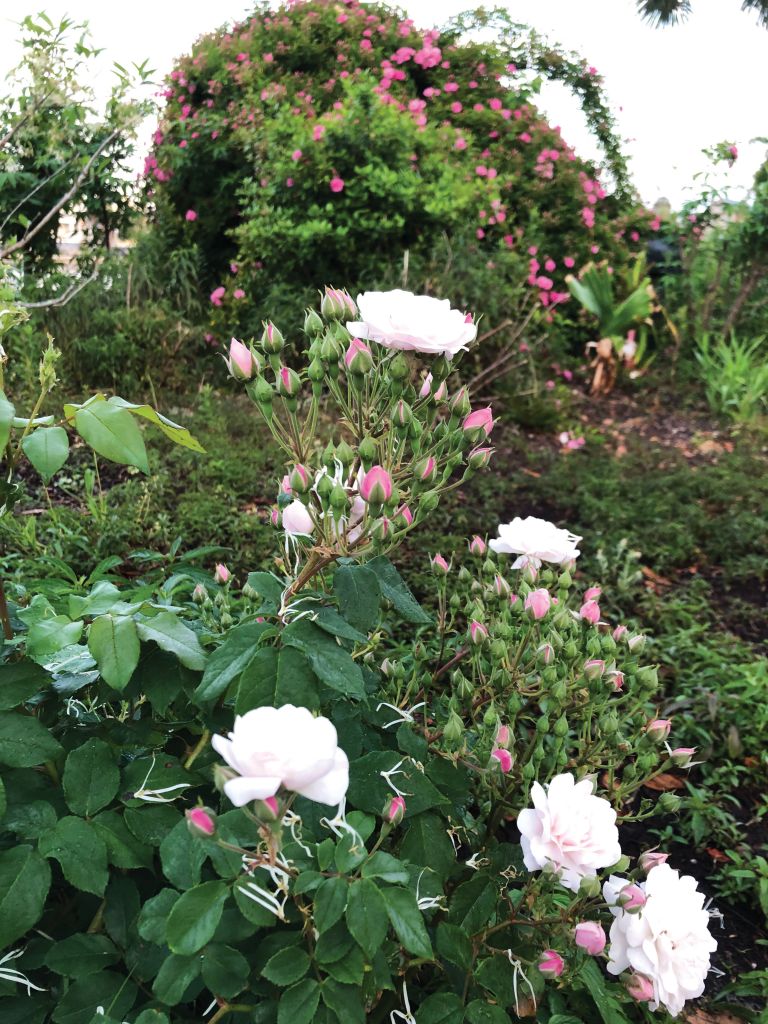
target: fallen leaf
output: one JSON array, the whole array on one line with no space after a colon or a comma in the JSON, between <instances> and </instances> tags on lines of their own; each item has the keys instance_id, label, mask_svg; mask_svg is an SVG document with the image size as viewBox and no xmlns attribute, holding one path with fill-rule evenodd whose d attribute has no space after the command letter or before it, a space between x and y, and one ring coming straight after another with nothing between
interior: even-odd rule
<instances>
[{"instance_id":1,"label":"fallen leaf","mask_svg":"<svg viewBox=\"0 0 768 1024\"><path fill-rule=\"evenodd\" d=\"M532 477L537 478L541 478L541 473L527 468L522 468L522 472Z\"/></svg>"},{"instance_id":2,"label":"fallen leaf","mask_svg":"<svg viewBox=\"0 0 768 1024\"><path fill-rule=\"evenodd\" d=\"M643 575L653 587L667 587L672 585L670 580L657 574L649 567L645 566L641 566L641 571Z\"/></svg>"},{"instance_id":3,"label":"fallen leaf","mask_svg":"<svg viewBox=\"0 0 768 1024\"><path fill-rule=\"evenodd\" d=\"M725 1011L711 1011L700 1009L692 1009L684 1015L683 1020L688 1024L743 1024L743 1019L738 1018Z\"/></svg>"},{"instance_id":4,"label":"fallen leaf","mask_svg":"<svg viewBox=\"0 0 768 1024\"><path fill-rule=\"evenodd\" d=\"M728 855L716 848L712 847L706 849L706 853L714 860L718 862L729 862L732 860Z\"/></svg>"},{"instance_id":5,"label":"fallen leaf","mask_svg":"<svg viewBox=\"0 0 768 1024\"><path fill-rule=\"evenodd\" d=\"M685 783L683 779L670 773L662 773L644 783L644 787L654 791L665 792L677 789L681 789L685 787Z\"/></svg>"}]
</instances>

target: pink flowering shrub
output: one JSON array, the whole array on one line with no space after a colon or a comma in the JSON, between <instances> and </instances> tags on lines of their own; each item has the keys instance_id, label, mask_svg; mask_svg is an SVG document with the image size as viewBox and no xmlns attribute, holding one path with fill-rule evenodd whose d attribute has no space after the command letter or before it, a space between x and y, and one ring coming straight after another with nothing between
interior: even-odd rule
<instances>
[{"instance_id":1,"label":"pink flowering shrub","mask_svg":"<svg viewBox=\"0 0 768 1024\"><path fill-rule=\"evenodd\" d=\"M347 280L351 287L393 284L399 279L407 252L409 281L435 280L432 262L446 242L465 264L482 268L467 285L466 302L483 301L487 292L519 289L547 323L561 318L570 300L564 277L596 255L623 249L621 216L632 208L611 194L595 168L579 158L555 126L549 125L535 106L531 78L511 64L512 43L467 42L458 23L443 32L422 29L387 6L314 0L261 11L228 30L204 37L177 64L164 89L165 108L146 167L147 188L156 207L156 229L168 247L193 243L203 256L209 293L222 296L210 308L215 335L223 342L232 330L254 334L263 315L309 302L308 276ZM598 88L584 66L584 88ZM192 223L183 219L190 208L199 215ZM246 292L243 301L233 299L236 287Z\"/></svg>"}]
</instances>

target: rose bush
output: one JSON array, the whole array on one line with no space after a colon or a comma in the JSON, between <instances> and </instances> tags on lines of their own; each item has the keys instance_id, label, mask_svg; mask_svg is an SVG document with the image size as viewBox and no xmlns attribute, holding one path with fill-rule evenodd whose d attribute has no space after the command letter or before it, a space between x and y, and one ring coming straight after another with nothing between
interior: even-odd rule
<instances>
[{"instance_id":1,"label":"rose bush","mask_svg":"<svg viewBox=\"0 0 768 1024\"><path fill-rule=\"evenodd\" d=\"M286 458L275 470L275 561L239 579L222 563L205 575L188 558L127 582L105 565L89 580L74 579L43 596L14 591L9 608L14 635L0 669L1 948L8 948L0 1006L2 1021L162 1024L246 1019L281 1024L417 1021L421 1024L504 1024L526 1015L546 1024L647 1021L644 1001L676 1011L699 991L714 947L700 896L650 849L635 867L624 846L625 823L638 827L680 802L671 792L651 800L643 784L692 759L672 746L675 722L658 718L656 667L643 661L646 638L605 616L598 585L578 578L573 534L561 549L525 547L529 560L517 570L478 534L465 553L432 556L433 601L422 608L387 555L420 527L458 481L489 466L493 410L476 409L457 376L463 357L406 352L372 341L356 346L345 324L356 322L349 293L330 288L304 321L305 349L288 354L283 332L270 321L258 341L233 348L229 371L253 401ZM536 535L553 537L559 528L544 523Z\"/></svg>"}]
</instances>

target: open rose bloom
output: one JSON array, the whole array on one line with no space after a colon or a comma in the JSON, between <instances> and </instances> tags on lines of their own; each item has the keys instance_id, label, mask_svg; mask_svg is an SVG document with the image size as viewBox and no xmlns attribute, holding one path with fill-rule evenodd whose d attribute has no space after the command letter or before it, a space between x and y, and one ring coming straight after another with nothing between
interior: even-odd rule
<instances>
[{"instance_id":1,"label":"open rose bloom","mask_svg":"<svg viewBox=\"0 0 768 1024\"><path fill-rule=\"evenodd\" d=\"M519 556L513 564L513 568L523 568L530 565L538 569L543 561L555 564L559 564L576 559L581 554L577 546L582 538L543 519L529 516L524 519L517 517L510 523L498 525L499 537L489 542L492 550L501 554L515 554Z\"/></svg>"},{"instance_id":2,"label":"open rose bloom","mask_svg":"<svg viewBox=\"0 0 768 1024\"><path fill-rule=\"evenodd\" d=\"M639 913L630 913L616 904L617 897L627 884L627 880L613 875L603 887L604 895L614 915L610 936L608 971L615 976L630 968L653 985L653 997L649 1002L650 1010L656 1010L662 1005L673 1015L680 1013L686 1001L703 995L706 976L710 968L710 954L716 950L718 944L709 931L709 914L704 908L704 895L697 890L697 881L691 876L682 876L664 862L652 868L641 887L645 893L645 904Z\"/></svg>"},{"instance_id":3,"label":"open rose bloom","mask_svg":"<svg viewBox=\"0 0 768 1024\"><path fill-rule=\"evenodd\" d=\"M211 745L240 776L224 783L224 792L235 806L274 796L281 787L318 802L333 806L338 805L346 794L349 781L349 768L347 756L338 746L336 729L327 718L313 716L308 709L287 704L279 708L261 707L236 717L233 730L228 737L214 736Z\"/></svg>"},{"instance_id":4,"label":"open rose bloom","mask_svg":"<svg viewBox=\"0 0 768 1024\"><path fill-rule=\"evenodd\" d=\"M577 783L570 772L553 777L546 790L536 781L531 788L533 807L520 811L517 822L521 835L524 864L531 871L547 868L558 872L562 886L577 892L582 879L595 877L598 870L615 864L621 856L615 812L608 801L592 794L592 782L587 778Z\"/></svg>"},{"instance_id":5,"label":"open rose bloom","mask_svg":"<svg viewBox=\"0 0 768 1024\"><path fill-rule=\"evenodd\" d=\"M365 292L357 297L360 321L346 323L347 328L354 337L378 342L388 348L418 352L430 355L444 355L449 358L466 349L476 338L477 328L472 319L456 309L452 309L448 300L442 300L424 295L418 296L400 289L385 292Z\"/></svg>"}]
</instances>

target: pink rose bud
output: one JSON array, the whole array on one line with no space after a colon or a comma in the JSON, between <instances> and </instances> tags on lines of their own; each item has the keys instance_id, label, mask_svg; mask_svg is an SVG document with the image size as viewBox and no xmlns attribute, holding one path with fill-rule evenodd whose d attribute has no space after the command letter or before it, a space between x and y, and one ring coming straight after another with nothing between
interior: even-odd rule
<instances>
[{"instance_id":1,"label":"pink rose bud","mask_svg":"<svg viewBox=\"0 0 768 1024\"><path fill-rule=\"evenodd\" d=\"M605 661L598 659L589 659L584 666L584 674L588 679L593 680L602 677L605 671Z\"/></svg>"},{"instance_id":2,"label":"pink rose bud","mask_svg":"<svg viewBox=\"0 0 768 1024\"><path fill-rule=\"evenodd\" d=\"M471 437L488 436L493 428L493 422L492 408L489 406L471 412L465 418L462 425L462 430Z\"/></svg>"},{"instance_id":3,"label":"pink rose bud","mask_svg":"<svg viewBox=\"0 0 768 1024\"><path fill-rule=\"evenodd\" d=\"M282 366L279 371L278 376L278 390L281 396L291 398L297 395L301 386L300 378L294 370L286 366Z\"/></svg>"},{"instance_id":4,"label":"pink rose bud","mask_svg":"<svg viewBox=\"0 0 768 1024\"><path fill-rule=\"evenodd\" d=\"M537 655L540 661L546 666L550 665L553 662L555 654L553 646L548 643L544 643L537 649Z\"/></svg>"},{"instance_id":5,"label":"pink rose bud","mask_svg":"<svg viewBox=\"0 0 768 1024\"><path fill-rule=\"evenodd\" d=\"M274 507L270 513L270 524L276 528L280 526L280 515L278 507Z\"/></svg>"},{"instance_id":6,"label":"pink rose bud","mask_svg":"<svg viewBox=\"0 0 768 1024\"><path fill-rule=\"evenodd\" d=\"M435 401L443 402L447 400L448 394L447 385L445 381L442 381L437 389L434 393L434 397Z\"/></svg>"},{"instance_id":7,"label":"pink rose bud","mask_svg":"<svg viewBox=\"0 0 768 1024\"><path fill-rule=\"evenodd\" d=\"M380 543L384 543L391 537L393 529L392 520L385 516L377 519L372 528L371 533L374 539Z\"/></svg>"},{"instance_id":8,"label":"pink rose bud","mask_svg":"<svg viewBox=\"0 0 768 1024\"><path fill-rule=\"evenodd\" d=\"M365 502L377 505L385 503L392 496L393 484L392 479L388 472L381 466L375 465L366 473L360 486L360 495Z\"/></svg>"},{"instance_id":9,"label":"pink rose bud","mask_svg":"<svg viewBox=\"0 0 768 1024\"><path fill-rule=\"evenodd\" d=\"M579 948L583 949L589 954L594 956L600 954L605 947L607 939L606 934L601 924L597 922L581 922L575 927L574 934L575 943Z\"/></svg>"},{"instance_id":10,"label":"pink rose bud","mask_svg":"<svg viewBox=\"0 0 768 1024\"><path fill-rule=\"evenodd\" d=\"M433 374L429 372L422 383L419 393L419 398L425 398L429 396L431 392L431 387L433 379Z\"/></svg>"},{"instance_id":11,"label":"pink rose bud","mask_svg":"<svg viewBox=\"0 0 768 1024\"><path fill-rule=\"evenodd\" d=\"M626 626L620 625L613 630L612 635L613 640L618 643L628 634L628 630Z\"/></svg>"},{"instance_id":12,"label":"pink rose bud","mask_svg":"<svg viewBox=\"0 0 768 1024\"><path fill-rule=\"evenodd\" d=\"M185 215L185 219L189 222L193 222L197 220L198 216L197 212L192 209L188 209Z\"/></svg>"},{"instance_id":13,"label":"pink rose bud","mask_svg":"<svg viewBox=\"0 0 768 1024\"><path fill-rule=\"evenodd\" d=\"M207 596L207 592L205 586L201 583L197 583L193 589L192 598L195 603L200 604L204 602Z\"/></svg>"},{"instance_id":14,"label":"pink rose bud","mask_svg":"<svg viewBox=\"0 0 768 1024\"><path fill-rule=\"evenodd\" d=\"M512 767L512 756L508 749L500 747L493 750L490 757L500 765L501 771L505 774L509 773Z\"/></svg>"},{"instance_id":15,"label":"pink rose bud","mask_svg":"<svg viewBox=\"0 0 768 1024\"><path fill-rule=\"evenodd\" d=\"M678 747L670 751L670 756L675 766L682 768L689 768L692 764L692 757L696 752L696 748Z\"/></svg>"},{"instance_id":16,"label":"pink rose bud","mask_svg":"<svg viewBox=\"0 0 768 1024\"><path fill-rule=\"evenodd\" d=\"M388 678L393 674L394 668L394 664L389 658L385 658L382 662L380 666L380 670L383 675Z\"/></svg>"},{"instance_id":17,"label":"pink rose bud","mask_svg":"<svg viewBox=\"0 0 768 1024\"><path fill-rule=\"evenodd\" d=\"M562 957L555 951L550 949L542 952L539 959L538 966L539 971L547 978L557 978L561 976L565 965Z\"/></svg>"},{"instance_id":18,"label":"pink rose bud","mask_svg":"<svg viewBox=\"0 0 768 1024\"><path fill-rule=\"evenodd\" d=\"M493 451L493 449L487 447L477 446L469 453L467 460L469 467L474 470L482 469L487 467L490 461Z\"/></svg>"},{"instance_id":19,"label":"pink rose bud","mask_svg":"<svg viewBox=\"0 0 768 1024\"><path fill-rule=\"evenodd\" d=\"M601 587L595 586L587 589L584 595L584 601L593 600L598 600L602 592Z\"/></svg>"},{"instance_id":20,"label":"pink rose bud","mask_svg":"<svg viewBox=\"0 0 768 1024\"><path fill-rule=\"evenodd\" d=\"M541 588L529 592L526 597L524 607L531 615L535 620L539 620L546 616L551 606L551 596L547 589Z\"/></svg>"},{"instance_id":21,"label":"pink rose bud","mask_svg":"<svg viewBox=\"0 0 768 1024\"><path fill-rule=\"evenodd\" d=\"M647 900L645 893L641 887L634 882L623 887L618 894L616 901L616 905L620 907L627 913L638 913L645 905Z\"/></svg>"},{"instance_id":22,"label":"pink rose bud","mask_svg":"<svg viewBox=\"0 0 768 1024\"><path fill-rule=\"evenodd\" d=\"M650 979L640 974L632 973L625 977L625 987L628 994L634 999L639 1002L647 1002L654 999L654 984Z\"/></svg>"},{"instance_id":23,"label":"pink rose bud","mask_svg":"<svg viewBox=\"0 0 768 1024\"><path fill-rule=\"evenodd\" d=\"M641 868L646 874L656 867L667 862L669 855L659 851L644 851L639 858L639 864Z\"/></svg>"},{"instance_id":24,"label":"pink rose bud","mask_svg":"<svg viewBox=\"0 0 768 1024\"><path fill-rule=\"evenodd\" d=\"M273 796L254 801L252 808L255 815L259 820L265 823L271 823L281 819L281 812L278 800Z\"/></svg>"},{"instance_id":25,"label":"pink rose bud","mask_svg":"<svg viewBox=\"0 0 768 1024\"><path fill-rule=\"evenodd\" d=\"M302 465L297 463L292 470L289 479L290 492L304 493L309 489L311 481L309 471Z\"/></svg>"},{"instance_id":26,"label":"pink rose bud","mask_svg":"<svg viewBox=\"0 0 768 1024\"><path fill-rule=\"evenodd\" d=\"M615 691L619 691L623 689L625 680L625 675L622 671L616 670L612 670L609 674L609 679L613 686Z\"/></svg>"},{"instance_id":27,"label":"pink rose bud","mask_svg":"<svg viewBox=\"0 0 768 1024\"><path fill-rule=\"evenodd\" d=\"M510 593L510 587L508 582L500 575L496 574L494 578L493 587L497 596L504 598L508 597Z\"/></svg>"},{"instance_id":28,"label":"pink rose bud","mask_svg":"<svg viewBox=\"0 0 768 1024\"><path fill-rule=\"evenodd\" d=\"M647 736L655 742L662 742L668 738L671 728L671 720L665 719L654 719L647 724L646 729Z\"/></svg>"},{"instance_id":29,"label":"pink rose bud","mask_svg":"<svg viewBox=\"0 0 768 1024\"><path fill-rule=\"evenodd\" d=\"M307 508L298 500L294 500L285 508L282 514L282 525L285 532L292 535L311 535L314 529L314 524L311 516Z\"/></svg>"},{"instance_id":30,"label":"pink rose bud","mask_svg":"<svg viewBox=\"0 0 768 1024\"><path fill-rule=\"evenodd\" d=\"M363 375L369 372L373 366L373 359L371 350L367 343L359 338L353 337L350 342L344 357L344 362L348 371L356 375Z\"/></svg>"},{"instance_id":31,"label":"pink rose bud","mask_svg":"<svg viewBox=\"0 0 768 1024\"><path fill-rule=\"evenodd\" d=\"M476 534L469 543L469 550L471 554L480 557L484 556L487 551L487 545L483 538Z\"/></svg>"},{"instance_id":32,"label":"pink rose bud","mask_svg":"<svg viewBox=\"0 0 768 1024\"><path fill-rule=\"evenodd\" d=\"M509 726L505 724L499 724L496 735L495 742L497 748L508 748L511 740L511 734Z\"/></svg>"},{"instance_id":33,"label":"pink rose bud","mask_svg":"<svg viewBox=\"0 0 768 1024\"><path fill-rule=\"evenodd\" d=\"M434 573L440 576L444 576L448 574L450 569L449 563L446 560L439 552L433 556L430 557L430 564Z\"/></svg>"},{"instance_id":34,"label":"pink rose bud","mask_svg":"<svg viewBox=\"0 0 768 1024\"><path fill-rule=\"evenodd\" d=\"M209 808L205 807L196 807L191 809L186 810L185 814L189 831L195 836L204 837L212 837L216 831L216 813Z\"/></svg>"},{"instance_id":35,"label":"pink rose bud","mask_svg":"<svg viewBox=\"0 0 768 1024\"><path fill-rule=\"evenodd\" d=\"M452 414L458 417L466 417L471 411L471 404L468 390L466 386L462 386L456 393L450 403L450 410Z\"/></svg>"},{"instance_id":36,"label":"pink rose bud","mask_svg":"<svg viewBox=\"0 0 768 1024\"><path fill-rule=\"evenodd\" d=\"M488 629L484 624L474 619L470 624L470 638L473 644L478 645L482 645L488 638Z\"/></svg>"},{"instance_id":37,"label":"pink rose bud","mask_svg":"<svg viewBox=\"0 0 768 1024\"><path fill-rule=\"evenodd\" d=\"M410 509L407 505L403 505L395 512L395 518L402 518L407 526L411 526L413 522L413 515Z\"/></svg>"},{"instance_id":38,"label":"pink rose bud","mask_svg":"<svg viewBox=\"0 0 768 1024\"><path fill-rule=\"evenodd\" d=\"M395 426L402 430L406 429L411 423L413 418L413 413L408 403L401 399L396 402L392 412L392 419Z\"/></svg>"},{"instance_id":39,"label":"pink rose bud","mask_svg":"<svg viewBox=\"0 0 768 1024\"><path fill-rule=\"evenodd\" d=\"M231 572L225 564L221 563L217 563L215 567L214 579L217 584L224 585L231 579Z\"/></svg>"},{"instance_id":40,"label":"pink rose bud","mask_svg":"<svg viewBox=\"0 0 768 1024\"><path fill-rule=\"evenodd\" d=\"M277 327L270 321L265 323L262 338L262 345L267 353L274 355L279 353L284 346L284 337Z\"/></svg>"},{"instance_id":41,"label":"pink rose bud","mask_svg":"<svg viewBox=\"0 0 768 1024\"><path fill-rule=\"evenodd\" d=\"M414 469L414 473L416 477L421 483L430 484L435 480L437 469L435 458L430 456L418 462Z\"/></svg>"},{"instance_id":42,"label":"pink rose bud","mask_svg":"<svg viewBox=\"0 0 768 1024\"><path fill-rule=\"evenodd\" d=\"M638 654L642 652L646 644L646 636L641 634L637 634L630 637L627 642L630 652Z\"/></svg>"},{"instance_id":43,"label":"pink rose bud","mask_svg":"<svg viewBox=\"0 0 768 1024\"><path fill-rule=\"evenodd\" d=\"M579 614L582 619L594 625L599 622L600 614L599 606L596 601L589 599L581 606Z\"/></svg>"},{"instance_id":44,"label":"pink rose bud","mask_svg":"<svg viewBox=\"0 0 768 1024\"><path fill-rule=\"evenodd\" d=\"M290 495L292 494L292 489L290 477L288 474L285 474L281 481L280 488L280 492Z\"/></svg>"},{"instance_id":45,"label":"pink rose bud","mask_svg":"<svg viewBox=\"0 0 768 1024\"><path fill-rule=\"evenodd\" d=\"M330 189L333 193L339 193L343 191L345 185L344 180L337 176L334 176L330 181L329 185Z\"/></svg>"},{"instance_id":46,"label":"pink rose bud","mask_svg":"<svg viewBox=\"0 0 768 1024\"><path fill-rule=\"evenodd\" d=\"M249 348L237 339L232 338L230 343L229 352L229 358L226 362L230 375L236 379L243 380L250 379L253 375L256 368L254 358Z\"/></svg>"},{"instance_id":47,"label":"pink rose bud","mask_svg":"<svg viewBox=\"0 0 768 1024\"><path fill-rule=\"evenodd\" d=\"M382 816L385 822L392 826L398 826L402 821L406 811L406 803L403 797L399 795L389 797L382 812Z\"/></svg>"}]
</instances>

